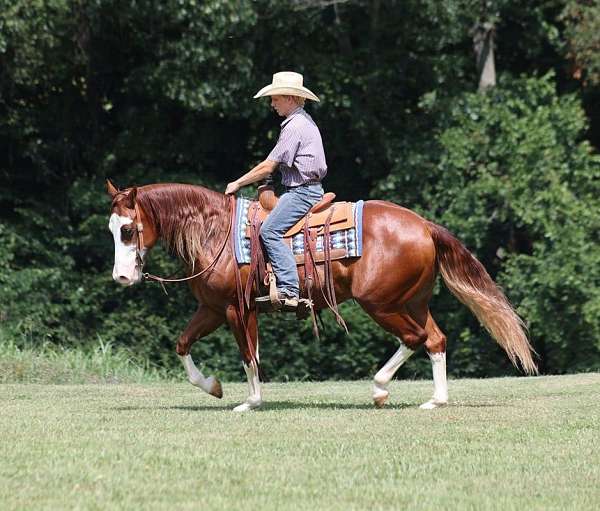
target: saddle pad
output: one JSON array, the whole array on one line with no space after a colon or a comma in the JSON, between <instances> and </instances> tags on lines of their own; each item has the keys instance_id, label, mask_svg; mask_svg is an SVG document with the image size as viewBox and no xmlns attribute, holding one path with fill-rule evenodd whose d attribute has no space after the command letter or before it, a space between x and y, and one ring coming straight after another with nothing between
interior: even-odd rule
<instances>
[{"instance_id":1,"label":"saddle pad","mask_svg":"<svg viewBox=\"0 0 600 511\"><path fill-rule=\"evenodd\" d=\"M349 211L354 221L354 227L335 231L330 233L330 244L332 260L353 257L360 257L362 253L362 223L364 200L349 204ZM239 264L250 264L250 239L247 234L249 228L248 213L252 201L243 197L236 200L235 238L235 247L236 259ZM295 256L297 264L304 264L304 252L303 233L301 229L297 234L285 239L290 245ZM317 252L316 257L317 261L323 261L323 234L317 236Z\"/></svg>"}]
</instances>

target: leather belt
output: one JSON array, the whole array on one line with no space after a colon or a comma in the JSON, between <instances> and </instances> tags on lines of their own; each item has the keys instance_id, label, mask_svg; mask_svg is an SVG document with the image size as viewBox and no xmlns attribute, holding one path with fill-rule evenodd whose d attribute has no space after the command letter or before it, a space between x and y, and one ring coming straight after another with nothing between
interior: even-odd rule
<instances>
[{"instance_id":1,"label":"leather belt","mask_svg":"<svg viewBox=\"0 0 600 511\"><path fill-rule=\"evenodd\" d=\"M288 190L310 185L317 184L321 184L321 181L317 180L310 180L312 181L308 181L299 185L291 186L286 186L285 188Z\"/></svg>"}]
</instances>

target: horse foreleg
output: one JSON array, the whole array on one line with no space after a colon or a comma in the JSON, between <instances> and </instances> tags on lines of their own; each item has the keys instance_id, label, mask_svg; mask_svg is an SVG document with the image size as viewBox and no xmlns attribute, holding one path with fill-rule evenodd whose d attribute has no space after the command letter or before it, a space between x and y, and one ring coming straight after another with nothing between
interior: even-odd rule
<instances>
[{"instance_id":1,"label":"horse foreleg","mask_svg":"<svg viewBox=\"0 0 600 511\"><path fill-rule=\"evenodd\" d=\"M223 397L222 387L218 379L213 376L205 377L201 371L197 368L190 354L192 344L199 338L209 334L221 325L224 321L224 317L205 307L200 305L177 342L176 351L184 366L189 382L193 385L218 398Z\"/></svg>"},{"instance_id":2,"label":"horse foreleg","mask_svg":"<svg viewBox=\"0 0 600 511\"><path fill-rule=\"evenodd\" d=\"M425 344L426 350L430 358L432 366L434 389L433 397L428 401L420 406L421 409L432 409L448 404L448 390L446 370L446 338L433 319L429 312L427 319L426 327L425 328L428 334L428 338Z\"/></svg>"},{"instance_id":3,"label":"horse foreleg","mask_svg":"<svg viewBox=\"0 0 600 511\"><path fill-rule=\"evenodd\" d=\"M248 332L247 337L244 327L239 319L237 312L234 306L230 306L227 310L226 317L236 339L242 358L244 370L248 379L249 395L245 402L234 408L235 412L243 412L258 408L262 403L262 399L258 367L259 356L258 351L258 333L256 311L249 311L246 320L246 325ZM249 337L253 345L249 347L248 337Z\"/></svg>"},{"instance_id":4,"label":"horse foreleg","mask_svg":"<svg viewBox=\"0 0 600 511\"><path fill-rule=\"evenodd\" d=\"M243 366L248 380L249 394L245 402L235 407L232 411L241 412L248 411L260 407L262 403L262 398L257 364L254 361L249 364L244 363Z\"/></svg>"}]
</instances>

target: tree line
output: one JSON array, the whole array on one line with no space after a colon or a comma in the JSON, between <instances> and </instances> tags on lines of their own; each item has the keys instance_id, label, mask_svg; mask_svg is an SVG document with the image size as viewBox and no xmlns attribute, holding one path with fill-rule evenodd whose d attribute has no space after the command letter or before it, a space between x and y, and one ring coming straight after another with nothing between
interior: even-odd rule
<instances>
[{"instance_id":1,"label":"tree line","mask_svg":"<svg viewBox=\"0 0 600 511\"><path fill-rule=\"evenodd\" d=\"M265 102L251 98L280 69L304 73L306 85L322 98L308 108L322 131L329 168L324 186L344 200L381 198L408 207L451 230L477 256L503 288L526 322L544 373L600 370L600 159L597 152L600 141L600 0L519 2L512 0L344 0L0 0L0 341L31 347L48 343L73 346L110 342L161 367L177 364L173 346L194 309L194 302L185 285L169 287L167 297L156 284L123 289L112 283L113 246L107 227L109 203L104 183L108 176L121 187L167 181L199 184L219 190L267 155L277 136L280 122ZM261 353L266 372L275 379L367 378L395 349L394 340L348 302L341 309L351 332L347 336L326 313L323 340L313 339L310 324L273 316L261 316ZM510 364L469 312L439 284L431 309L448 337L449 372L457 377L514 374ZM194 357L226 377L241 378L239 358L233 336L225 327L194 345ZM160 248L153 251L149 264L155 274L175 273L180 265ZM418 358L401 370L404 376L430 376L428 360Z\"/></svg>"}]
</instances>

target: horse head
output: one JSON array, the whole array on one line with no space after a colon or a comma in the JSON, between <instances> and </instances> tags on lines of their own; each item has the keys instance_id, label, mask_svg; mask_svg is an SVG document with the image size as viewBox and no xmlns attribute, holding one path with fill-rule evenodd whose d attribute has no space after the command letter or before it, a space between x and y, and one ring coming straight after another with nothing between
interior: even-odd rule
<instances>
[{"instance_id":1,"label":"horse head","mask_svg":"<svg viewBox=\"0 0 600 511\"><path fill-rule=\"evenodd\" d=\"M156 232L137 202L138 187L119 190L107 179L107 190L112 199L110 220L108 226L113 236L115 251L115 258L113 270L113 279L118 283L124 286L129 286L141 282L145 255L147 251L156 241Z\"/></svg>"}]
</instances>

